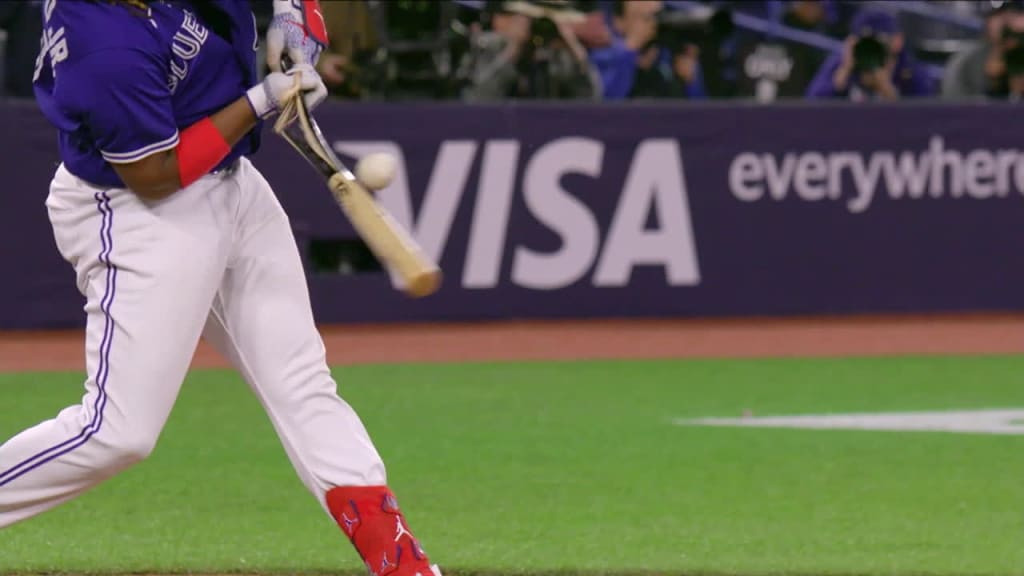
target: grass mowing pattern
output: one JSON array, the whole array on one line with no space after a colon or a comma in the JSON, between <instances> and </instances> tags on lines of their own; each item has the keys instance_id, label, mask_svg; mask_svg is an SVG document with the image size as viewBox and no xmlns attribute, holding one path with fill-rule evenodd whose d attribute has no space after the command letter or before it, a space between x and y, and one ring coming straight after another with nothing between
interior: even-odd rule
<instances>
[{"instance_id":1,"label":"grass mowing pattern","mask_svg":"<svg viewBox=\"0 0 1024 576\"><path fill-rule=\"evenodd\" d=\"M1024 407L1024 358L612 362L364 366L336 371L342 394L362 416L387 463L393 487L429 554L451 573L564 573L869 574L1024 575L1024 437L915 433L688 428L670 425L678 417L734 416L746 409L762 414ZM206 371L191 374L153 458L75 501L0 533L0 573L233 572L264 573L363 573L355 553L296 477L258 403L234 372ZM46 418L81 397L80 374L0 374L0 439Z\"/></svg>"}]
</instances>

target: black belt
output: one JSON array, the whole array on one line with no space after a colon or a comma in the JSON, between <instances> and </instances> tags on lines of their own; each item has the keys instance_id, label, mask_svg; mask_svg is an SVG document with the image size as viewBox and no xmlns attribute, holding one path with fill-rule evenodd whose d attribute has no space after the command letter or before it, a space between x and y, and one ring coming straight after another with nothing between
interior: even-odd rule
<instances>
[{"instance_id":1,"label":"black belt","mask_svg":"<svg viewBox=\"0 0 1024 576\"><path fill-rule=\"evenodd\" d=\"M211 175L215 175L228 176L232 174L239 168L240 164L240 157L235 159L231 162L223 167L210 172Z\"/></svg>"}]
</instances>

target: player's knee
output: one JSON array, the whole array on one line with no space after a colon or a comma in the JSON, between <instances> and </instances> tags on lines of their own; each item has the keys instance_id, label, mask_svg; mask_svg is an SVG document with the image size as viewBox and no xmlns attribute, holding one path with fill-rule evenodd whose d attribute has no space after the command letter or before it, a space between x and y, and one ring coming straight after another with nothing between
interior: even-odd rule
<instances>
[{"instance_id":1,"label":"player's knee","mask_svg":"<svg viewBox=\"0 0 1024 576\"><path fill-rule=\"evenodd\" d=\"M131 464L135 464L146 459L151 455L155 448L156 442L156 438L137 438L122 444L121 449L121 457Z\"/></svg>"},{"instance_id":2,"label":"player's knee","mask_svg":"<svg viewBox=\"0 0 1024 576\"><path fill-rule=\"evenodd\" d=\"M111 444L108 451L109 467L119 469L123 469L143 461L151 455L155 447L156 440L142 437L134 438L120 438Z\"/></svg>"}]
</instances>

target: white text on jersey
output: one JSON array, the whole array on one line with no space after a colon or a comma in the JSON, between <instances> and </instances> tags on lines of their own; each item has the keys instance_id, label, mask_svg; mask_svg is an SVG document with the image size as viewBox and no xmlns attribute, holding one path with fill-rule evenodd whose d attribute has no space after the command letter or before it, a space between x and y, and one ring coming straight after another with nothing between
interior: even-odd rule
<instances>
[{"instance_id":1,"label":"white text on jersey","mask_svg":"<svg viewBox=\"0 0 1024 576\"><path fill-rule=\"evenodd\" d=\"M179 84L187 75L191 60L197 57L208 37L209 33L207 29L200 24L195 15L186 11L181 27L172 40L172 49L173 55L170 62L171 71L168 76L168 86L171 92L175 92Z\"/></svg>"}]
</instances>

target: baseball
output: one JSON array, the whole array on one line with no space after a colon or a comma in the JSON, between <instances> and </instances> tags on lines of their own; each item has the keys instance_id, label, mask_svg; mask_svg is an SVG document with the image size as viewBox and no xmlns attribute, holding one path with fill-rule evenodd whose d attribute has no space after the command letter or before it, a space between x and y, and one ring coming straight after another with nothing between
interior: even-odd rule
<instances>
[{"instance_id":1,"label":"baseball","mask_svg":"<svg viewBox=\"0 0 1024 576\"><path fill-rule=\"evenodd\" d=\"M363 157L358 161L355 170L357 179L372 190L379 190L388 186L393 179L396 171L396 162L394 157L385 153L373 153Z\"/></svg>"}]
</instances>

